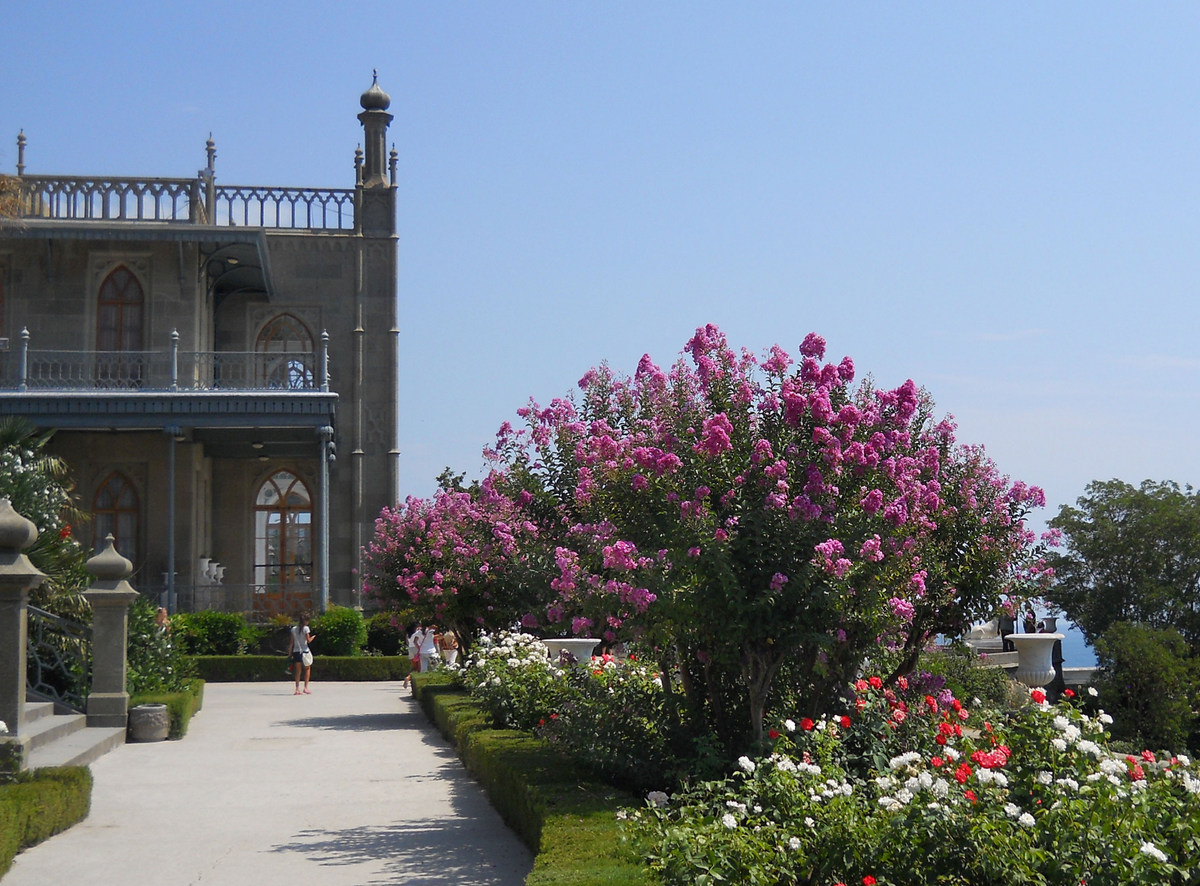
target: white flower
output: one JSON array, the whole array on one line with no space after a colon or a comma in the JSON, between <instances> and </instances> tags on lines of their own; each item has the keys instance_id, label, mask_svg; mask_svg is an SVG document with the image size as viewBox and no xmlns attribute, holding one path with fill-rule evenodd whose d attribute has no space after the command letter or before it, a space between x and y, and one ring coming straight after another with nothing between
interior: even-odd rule
<instances>
[{"instance_id":1,"label":"white flower","mask_svg":"<svg viewBox=\"0 0 1200 886\"><path fill-rule=\"evenodd\" d=\"M790 719L786 719L784 722L784 725L788 732L794 732L796 728L796 725L794 721Z\"/></svg>"},{"instance_id":2,"label":"white flower","mask_svg":"<svg viewBox=\"0 0 1200 886\"><path fill-rule=\"evenodd\" d=\"M1035 819L1030 813L1026 812L1020 815L1017 820L1020 825L1027 828L1032 828L1035 824Z\"/></svg>"},{"instance_id":3,"label":"white flower","mask_svg":"<svg viewBox=\"0 0 1200 886\"><path fill-rule=\"evenodd\" d=\"M801 845L801 840L797 837L794 836L788 839L788 847L794 851L799 849Z\"/></svg>"},{"instance_id":4,"label":"white flower","mask_svg":"<svg viewBox=\"0 0 1200 886\"><path fill-rule=\"evenodd\" d=\"M737 801L732 800L728 800L725 805L729 808L737 810L743 812L746 810L746 805Z\"/></svg>"},{"instance_id":5,"label":"white flower","mask_svg":"<svg viewBox=\"0 0 1200 886\"><path fill-rule=\"evenodd\" d=\"M661 791L652 791L647 796L647 801L654 807L659 808L667 806L669 801L667 794Z\"/></svg>"},{"instance_id":6,"label":"white flower","mask_svg":"<svg viewBox=\"0 0 1200 886\"><path fill-rule=\"evenodd\" d=\"M1167 862L1167 856L1151 842L1147 841L1142 843L1140 849L1141 853L1146 855L1160 862Z\"/></svg>"},{"instance_id":7,"label":"white flower","mask_svg":"<svg viewBox=\"0 0 1200 886\"><path fill-rule=\"evenodd\" d=\"M1097 690L1093 687L1089 686L1087 689L1089 696L1093 697L1097 697L1099 694Z\"/></svg>"},{"instance_id":8,"label":"white flower","mask_svg":"<svg viewBox=\"0 0 1200 886\"><path fill-rule=\"evenodd\" d=\"M1053 776L1051 772L1043 770L1036 773L1036 779L1039 784L1044 785L1049 785L1053 783Z\"/></svg>"},{"instance_id":9,"label":"white flower","mask_svg":"<svg viewBox=\"0 0 1200 886\"><path fill-rule=\"evenodd\" d=\"M0 734L7 734L9 731L7 726L4 721L0 721Z\"/></svg>"},{"instance_id":10,"label":"white flower","mask_svg":"<svg viewBox=\"0 0 1200 886\"><path fill-rule=\"evenodd\" d=\"M1053 718L1053 726L1060 731L1065 731L1069 724L1068 720L1063 716L1059 715Z\"/></svg>"},{"instance_id":11,"label":"white flower","mask_svg":"<svg viewBox=\"0 0 1200 886\"><path fill-rule=\"evenodd\" d=\"M1074 778L1067 777L1057 779L1056 783L1061 786L1063 786L1073 791L1079 791L1079 784Z\"/></svg>"},{"instance_id":12,"label":"white flower","mask_svg":"<svg viewBox=\"0 0 1200 886\"><path fill-rule=\"evenodd\" d=\"M1057 737L1051 740L1051 744L1057 751L1061 752L1065 751L1067 747L1067 742L1063 739Z\"/></svg>"},{"instance_id":13,"label":"white flower","mask_svg":"<svg viewBox=\"0 0 1200 886\"><path fill-rule=\"evenodd\" d=\"M755 763L747 756L744 755L738 758L737 764L740 769L747 773L753 773L756 767Z\"/></svg>"},{"instance_id":14,"label":"white flower","mask_svg":"<svg viewBox=\"0 0 1200 886\"><path fill-rule=\"evenodd\" d=\"M1077 746L1080 751L1098 759L1102 756L1102 750L1097 743L1088 740L1084 740L1079 742Z\"/></svg>"},{"instance_id":15,"label":"white flower","mask_svg":"<svg viewBox=\"0 0 1200 886\"><path fill-rule=\"evenodd\" d=\"M1185 767L1190 766L1191 763L1190 758L1183 754L1179 754L1177 757L1178 764Z\"/></svg>"},{"instance_id":16,"label":"white flower","mask_svg":"<svg viewBox=\"0 0 1200 886\"><path fill-rule=\"evenodd\" d=\"M920 753L913 751L893 757L889 762L889 769L896 770L918 763L921 759Z\"/></svg>"},{"instance_id":17,"label":"white flower","mask_svg":"<svg viewBox=\"0 0 1200 886\"><path fill-rule=\"evenodd\" d=\"M1100 711L1098 715L1097 719L1105 725L1111 725L1113 721L1112 717L1103 711Z\"/></svg>"},{"instance_id":18,"label":"white flower","mask_svg":"<svg viewBox=\"0 0 1200 886\"><path fill-rule=\"evenodd\" d=\"M804 823L806 827L811 828L815 827L815 821L812 817L806 816L804 819Z\"/></svg>"},{"instance_id":19,"label":"white flower","mask_svg":"<svg viewBox=\"0 0 1200 886\"><path fill-rule=\"evenodd\" d=\"M1018 818L1021 814L1021 809L1015 804L1010 802L1005 804L1004 809L1005 813L1011 818Z\"/></svg>"},{"instance_id":20,"label":"white flower","mask_svg":"<svg viewBox=\"0 0 1200 886\"><path fill-rule=\"evenodd\" d=\"M736 828L738 824L736 818L731 814L727 813L722 816L721 823L728 829L732 829Z\"/></svg>"},{"instance_id":21,"label":"white flower","mask_svg":"<svg viewBox=\"0 0 1200 886\"><path fill-rule=\"evenodd\" d=\"M944 747L944 753L947 758L951 760L956 761L960 758L960 754L957 750L952 747Z\"/></svg>"},{"instance_id":22,"label":"white flower","mask_svg":"<svg viewBox=\"0 0 1200 886\"><path fill-rule=\"evenodd\" d=\"M616 813L616 818L621 821L627 820L628 816L627 810L623 809L618 809Z\"/></svg>"}]
</instances>

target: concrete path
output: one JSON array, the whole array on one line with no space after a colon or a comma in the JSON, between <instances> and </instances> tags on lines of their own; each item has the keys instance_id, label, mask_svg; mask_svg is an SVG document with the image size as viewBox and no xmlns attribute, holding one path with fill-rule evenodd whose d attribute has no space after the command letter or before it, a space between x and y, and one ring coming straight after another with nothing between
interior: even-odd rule
<instances>
[{"instance_id":1,"label":"concrete path","mask_svg":"<svg viewBox=\"0 0 1200 886\"><path fill-rule=\"evenodd\" d=\"M294 697L291 682L268 684L208 684L203 707L183 741L123 745L92 765L95 783L90 816L74 828L18 855L2 886L77 884L84 886L276 886L379 886L397 884L520 886L532 867L531 854L506 827L445 740L429 724L415 702L399 683L312 683L313 695Z\"/></svg>"}]
</instances>

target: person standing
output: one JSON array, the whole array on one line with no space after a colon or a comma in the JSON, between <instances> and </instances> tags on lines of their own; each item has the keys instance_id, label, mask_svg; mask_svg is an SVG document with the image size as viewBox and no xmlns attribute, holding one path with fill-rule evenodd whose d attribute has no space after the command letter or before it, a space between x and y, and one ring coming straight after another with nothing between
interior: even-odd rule
<instances>
[{"instance_id":1,"label":"person standing","mask_svg":"<svg viewBox=\"0 0 1200 886\"><path fill-rule=\"evenodd\" d=\"M313 659L309 644L316 636L309 628L309 614L302 614L299 619L298 624L291 628L288 651L293 665L295 686L294 695L302 694L300 684L302 669L304 682L303 694L311 694L309 686Z\"/></svg>"},{"instance_id":2,"label":"person standing","mask_svg":"<svg viewBox=\"0 0 1200 886\"><path fill-rule=\"evenodd\" d=\"M439 642L442 657L446 664L451 667L455 665L457 658L459 645L456 633L452 629L447 629L442 632Z\"/></svg>"},{"instance_id":3,"label":"person standing","mask_svg":"<svg viewBox=\"0 0 1200 886\"><path fill-rule=\"evenodd\" d=\"M1037 620L1034 609L1031 605L1026 611L1024 618L1024 633L1029 634L1037 633Z\"/></svg>"},{"instance_id":4,"label":"person standing","mask_svg":"<svg viewBox=\"0 0 1200 886\"><path fill-rule=\"evenodd\" d=\"M420 648L422 637L421 628L415 623L411 623L406 626L407 644L408 655L410 660L410 670L404 681L405 688L410 688L412 684L412 674L420 671Z\"/></svg>"},{"instance_id":5,"label":"person standing","mask_svg":"<svg viewBox=\"0 0 1200 886\"><path fill-rule=\"evenodd\" d=\"M435 625L427 625L422 634L420 644L420 668L422 672L430 672L441 659L439 648L439 637Z\"/></svg>"}]
</instances>

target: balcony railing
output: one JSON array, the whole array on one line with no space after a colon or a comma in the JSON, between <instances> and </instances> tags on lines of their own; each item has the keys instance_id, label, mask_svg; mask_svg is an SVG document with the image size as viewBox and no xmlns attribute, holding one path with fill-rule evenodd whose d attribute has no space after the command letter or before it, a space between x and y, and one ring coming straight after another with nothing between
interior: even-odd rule
<instances>
[{"instance_id":1,"label":"balcony railing","mask_svg":"<svg viewBox=\"0 0 1200 886\"><path fill-rule=\"evenodd\" d=\"M120 391L328 391L328 335L323 333L318 352L181 351L178 347L178 335L173 332L169 349L153 351L97 351L33 350L29 348L30 334L24 330L16 348L0 352L0 390L35 391L105 390Z\"/></svg>"},{"instance_id":2,"label":"balcony railing","mask_svg":"<svg viewBox=\"0 0 1200 886\"><path fill-rule=\"evenodd\" d=\"M94 178L20 175L19 216L27 219L183 223L298 230L353 230L355 226L355 189L329 189L216 185L204 171L195 179Z\"/></svg>"}]
</instances>

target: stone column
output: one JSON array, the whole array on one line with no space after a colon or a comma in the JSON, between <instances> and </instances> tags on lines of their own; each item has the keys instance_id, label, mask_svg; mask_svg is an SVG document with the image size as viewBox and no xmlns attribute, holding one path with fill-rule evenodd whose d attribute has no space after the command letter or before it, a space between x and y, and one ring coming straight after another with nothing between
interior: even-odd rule
<instances>
[{"instance_id":1,"label":"stone column","mask_svg":"<svg viewBox=\"0 0 1200 886\"><path fill-rule=\"evenodd\" d=\"M87 561L87 570L95 577L90 588L83 595L93 607L92 684L87 703L87 726L124 727L127 723L129 697L126 691L128 624L128 607L139 595L125 580L132 570L132 563L115 551L113 535L109 534L105 549Z\"/></svg>"},{"instance_id":2,"label":"stone column","mask_svg":"<svg viewBox=\"0 0 1200 886\"><path fill-rule=\"evenodd\" d=\"M29 591L39 586L45 577L22 552L36 540L38 532L33 523L16 512L7 498L0 498L0 720L6 724L9 734L7 742L11 747L0 750L0 760L15 753L17 769L21 767L24 756L24 707L26 691L27 633L27 605Z\"/></svg>"}]
</instances>

